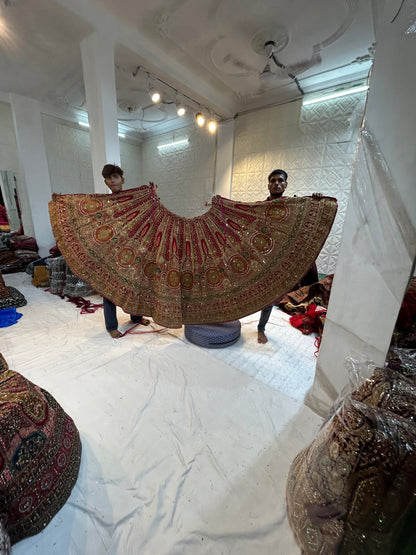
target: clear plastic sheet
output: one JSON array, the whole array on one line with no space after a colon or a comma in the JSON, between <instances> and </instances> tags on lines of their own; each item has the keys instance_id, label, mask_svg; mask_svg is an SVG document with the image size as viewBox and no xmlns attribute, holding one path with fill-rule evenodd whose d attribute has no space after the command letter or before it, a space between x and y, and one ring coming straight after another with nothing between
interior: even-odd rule
<instances>
[{"instance_id":1,"label":"clear plastic sheet","mask_svg":"<svg viewBox=\"0 0 416 555\"><path fill-rule=\"evenodd\" d=\"M379 146L370 129L366 127L361 130L360 147L358 151L353 184L351 191L351 201L356 212L358 228L360 232L356 238L355 246L359 247L365 243L363 251L373 263L380 261L377 268L392 295L397 296L397 275L392 269L399 270L403 265L403 260L413 260L416 242L416 229L410 218L404 201L400 194L395 181L389 169ZM384 264L382 258L383 253L388 255L390 262L389 266Z\"/></svg>"},{"instance_id":2,"label":"clear plastic sheet","mask_svg":"<svg viewBox=\"0 0 416 555\"><path fill-rule=\"evenodd\" d=\"M416 509L416 374L414 351L409 353L392 351L390 363L395 367L377 368L371 362L366 365L350 359L349 370L351 391L338 399L336 410L309 447L297 455L290 470L287 485L288 518L298 544L304 554L329 553L348 554L352 553L375 554L411 553L410 546L415 544L414 518ZM370 371L372 376L363 382L362 378Z\"/></svg>"},{"instance_id":3,"label":"clear plastic sheet","mask_svg":"<svg viewBox=\"0 0 416 555\"><path fill-rule=\"evenodd\" d=\"M394 318L386 316L395 313L402 301L403 293L416 250L416 229L378 143L368 127L364 127L361 132L357 153L348 212L349 225L344 228L344 238L334 279L316 371L314 383L305 400L306 404L319 414L325 416L346 382L345 361L352 354L362 362L369 358L383 363L394 326Z\"/></svg>"}]
</instances>

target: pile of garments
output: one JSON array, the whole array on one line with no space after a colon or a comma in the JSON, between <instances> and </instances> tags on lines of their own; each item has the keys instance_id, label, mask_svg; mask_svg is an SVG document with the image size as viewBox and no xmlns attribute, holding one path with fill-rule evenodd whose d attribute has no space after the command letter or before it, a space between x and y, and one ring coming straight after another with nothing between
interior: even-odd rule
<instances>
[{"instance_id":1,"label":"pile of garments","mask_svg":"<svg viewBox=\"0 0 416 555\"><path fill-rule=\"evenodd\" d=\"M3 234L1 238L2 240L0 246L0 270L3 274L24 271L28 264L40 258L38 251L38 246L35 238L24 235L7 234Z\"/></svg>"}]
</instances>

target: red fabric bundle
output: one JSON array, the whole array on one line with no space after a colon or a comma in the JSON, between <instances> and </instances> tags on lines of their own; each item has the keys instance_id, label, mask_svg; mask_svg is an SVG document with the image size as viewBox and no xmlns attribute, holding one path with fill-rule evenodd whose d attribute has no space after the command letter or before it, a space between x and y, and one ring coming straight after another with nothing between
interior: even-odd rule
<instances>
[{"instance_id":1,"label":"red fabric bundle","mask_svg":"<svg viewBox=\"0 0 416 555\"><path fill-rule=\"evenodd\" d=\"M300 330L303 334L308 335L314 332L318 333L322 333L322 330L326 313L326 309L320 306L314 304L310 304L306 312L302 314L296 314L290 317L289 321L291 325Z\"/></svg>"},{"instance_id":2,"label":"red fabric bundle","mask_svg":"<svg viewBox=\"0 0 416 555\"><path fill-rule=\"evenodd\" d=\"M38 252L38 246L35 238L23 235L18 235L12 237L10 241L10 250L15 251L20 249Z\"/></svg>"}]
</instances>

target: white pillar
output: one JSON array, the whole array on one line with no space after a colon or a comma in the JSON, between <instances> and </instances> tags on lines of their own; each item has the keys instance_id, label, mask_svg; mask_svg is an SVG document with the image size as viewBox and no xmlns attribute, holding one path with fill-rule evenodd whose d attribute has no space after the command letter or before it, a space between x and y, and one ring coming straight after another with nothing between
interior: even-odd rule
<instances>
[{"instance_id":1,"label":"white pillar","mask_svg":"<svg viewBox=\"0 0 416 555\"><path fill-rule=\"evenodd\" d=\"M413 68L416 34L407 32L413 20L409 11L411 3L404 3L398 16L393 23L387 2L376 33L377 42L373 73L371 79L364 127L360 138L357 158L353 174L351 194L345 221L343 237L332 289L314 383L306 399L307 405L323 415L348 382L346 359L352 357L358 362L374 361L378 365L383 365L402 300L414 268L416 253L416 163L415 146L416 112L414 108L416 87Z\"/></svg>"},{"instance_id":2,"label":"white pillar","mask_svg":"<svg viewBox=\"0 0 416 555\"><path fill-rule=\"evenodd\" d=\"M20 163L25 185L25 196L28 204L22 206L22 217L25 234L35 236L39 249L39 255L43 257L49 255L49 249L54 246L56 242L51 229L48 208L48 204L51 199L52 193L42 126L41 122L40 103L36 100L15 94L10 94L10 98Z\"/></svg>"},{"instance_id":3,"label":"white pillar","mask_svg":"<svg viewBox=\"0 0 416 555\"><path fill-rule=\"evenodd\" d=\"M227 198L231 198L231 193L234 145L235 125L235 120L233 119L221 123L218 125L217 134L217 152L215 174L215 189L214 194L217 194Z\"/></svg>"},{"instance_id":4,"label":"white pillar","mask_svg":"<svg viewBox=\"0 0 416 555\"><path fill-rule=\"evenodd\" d=\"M108 36L101 33L94 33L81 42L81 48L84 82L89 122L89 126L94 183L94 189L96 193L108 192L101 175L102 168L107 163L120 165L120 150L118 133L117 108L114 61L114 44Z\"/></svg>"}]
</instances>

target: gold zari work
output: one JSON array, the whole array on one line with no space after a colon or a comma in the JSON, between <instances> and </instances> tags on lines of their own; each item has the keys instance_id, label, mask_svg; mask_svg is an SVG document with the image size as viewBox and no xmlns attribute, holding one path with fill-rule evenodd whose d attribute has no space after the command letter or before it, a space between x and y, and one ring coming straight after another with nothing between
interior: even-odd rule
<instances>
[{"instance_id":1,"label":"gold zari work","mask_svg":"<svg viewBox=\"0 0 416 555\"><path fill-rule=\"evenodd\" d=\"M365 554L388 555L414 553L397 545L409 541L410 531L414 537L414 516L416 509L416 377L407 378L398 371L387 368L376 368L373 374L355 391L346 397L338 410L322 429L314 441L296 456L289 471L286 494L288 519L298 544L305 555L327 555L336 553L340 555Z\"/></svg>"},{"instance_id":2,"label":"gold zari work","mask_svg":"<svg viewBox=\"0 0 416 555\"><path fill-rule=\"evenodd\" d=\"M337 209L336 199L326 197L319 199L310 197L286 198L269 202L247 203L237 202L218 196L213 197L209 212L189 220L173 214L160 203L152 186L143 186L113 194L75 195L54 195L49 207L52 228L59 248L73 272L98 292L129 313L150 316L159 324L174 328L186 324L198 324L231 321L260 310L291 289L303 276L317 257L331 228Z\"/></svg>"}]
</instances>

